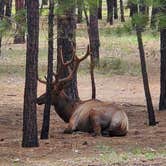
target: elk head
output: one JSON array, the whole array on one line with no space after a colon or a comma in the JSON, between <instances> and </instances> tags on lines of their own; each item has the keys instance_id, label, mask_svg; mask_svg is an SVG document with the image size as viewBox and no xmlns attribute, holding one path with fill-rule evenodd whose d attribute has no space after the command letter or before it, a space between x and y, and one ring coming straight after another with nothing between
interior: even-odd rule
<instances>
[{"instance_id":1,"label":"elk head","mask_svg":"<svg viewBox=\"0 0 166 166\"><path fill-rule=\"evenodd\" d=\"M80 59L77 55L76 57L76 52L73 46L73 55L70 61L64 62L63 56L62 53L62 48L60 48L60 54L62 65L67 68L69 73L67 77L63 78L59 78L59 74L57 73L53 73L54 79L54 80L51 84L51 104L54 105L63 93L63 97L67 98L67 96L63 91L66 86L67 86L68 82L72 80L74 74L76 73L79 66L80 62L86 59L90 53L90 48L88 44L87 49L87 51L85 55L81 58ZM39 97L37 99L37 104L40 105L45 104L46 102L46 92ZM44 83L42 84L47 84L47 80L45 81L38 78L39 82ZM73 68L71 70L71 64L73 64Z\"/></svg>"}]
</instances>

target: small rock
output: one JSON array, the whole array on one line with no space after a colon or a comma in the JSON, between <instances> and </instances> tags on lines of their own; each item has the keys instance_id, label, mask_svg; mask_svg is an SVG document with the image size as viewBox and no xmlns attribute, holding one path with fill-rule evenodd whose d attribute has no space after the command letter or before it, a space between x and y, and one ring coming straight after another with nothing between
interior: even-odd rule
<instances>
[{"instance_id":1,"label":"small rock","mask_svg":"<svg viewBox=\"0 0 166 166\"><path fill-rule=\"evenodd\" d=\"M134 134L137 135L141 133L139 131L135 131Z\"/></svg>"},{"instance_id":2,"label":"small rock","mask_svg":"<svg viewBox=\"0 0 166 166\"><path fill-rule=\"evenodd\" d=\"M84 141L82 145L88 145L88 142L86 141Z\"/></svg>"},{"instance_id":3,"label":"small rock","mask_svg":"<svg viewBox=\"0 0 166 166\"><path fill-rule=\"evenodd\" d=\"M12 161L14 162L19 162L20 160L21 159L17 158Z\"/></svg>"},{"instance_id":4,"label":"small rock","mask_svg":"<svg viewBox=\"0 0 166 166\"><path fill-rule=\"evenodd\" d=\"M76 149L76 150L73 151L76 153L80 152Z\"/></svg>"},{"instance_id":5,"label":"small rock","mask_svg":"<svg viewBox=\"0 0 166 166\"><path fill-rule=\"evenodd\" d=\"M45 145L49 144L49 142L45 142Z\"/></svg>"}]
</instances>

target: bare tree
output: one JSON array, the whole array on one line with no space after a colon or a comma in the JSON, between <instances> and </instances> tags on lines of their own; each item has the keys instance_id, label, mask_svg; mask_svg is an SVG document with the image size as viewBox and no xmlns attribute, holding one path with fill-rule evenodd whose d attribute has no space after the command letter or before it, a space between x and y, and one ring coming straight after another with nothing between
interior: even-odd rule
<instances>
[{"instance_id":1,"label":"bare tree","mask_svg":"<svg viewBox=\"0 0 166 166\"><path fill-rule=\"evenodd\" d=\"M142 28L138 26L137 25L136 29L138 44L140 55L141 67L142 71L142 75L144 88L146 100L148 113L149 125L151 126L156 125L155 115L152 102L150 91L149 85L148 76L146 68L145 54L144 49L142 38L142 34L141 32Z\"/></svg>"},{"instance_id":2,"label":"bare tree","mask_svg":"<svg viewBox=\"0 0 166 166\"><path fill-rule=\"evenodd\" d=\"M36 0L28 0L27 3L27 42L26 63L26 78L25 82L24 99L23 120L23 135L22 146L25 147L37 147L38 145L37 123L36 107L37 89L37 78L38 54L38 50L39 30L39 2Z\"/></svg>"},{"instance_id":3,"label":"bare tree","mask_svg":"<svg viewBox=\"0 0 166 166\"><path fill-rule=\"evenodd\" d=\"M49 0L49 9L48 26L48 57L47 78L46 95L46 101L44 109L43 120L43 122L41 134L41 139L48 139L49 131L50 114L51 102L51 87L52 83L53 69L53 50L54 52L53 45L54 41L53 37L54 35L53 31L54 23L54 0Z\"/></svg>"}]
</instances>

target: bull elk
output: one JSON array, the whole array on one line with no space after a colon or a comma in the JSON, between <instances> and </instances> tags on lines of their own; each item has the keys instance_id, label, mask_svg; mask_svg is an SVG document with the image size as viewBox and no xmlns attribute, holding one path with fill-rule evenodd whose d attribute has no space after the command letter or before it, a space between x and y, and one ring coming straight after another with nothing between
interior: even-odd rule
<instances>
[{"instance_id":1,"label":"bull elk","mask_svg":"<svg viewBox=\"0 0 166 166\"><path fill-rule=\"evenodd\" d=\"M73 76L77 71L80 62L87 58L90 53L90 49L88 45L86 54L82 58L78 58L75 54L75 50L73 56L73 57L71 61L64 62L62 54L61 52L61 56L62 64L68 68L69 73L67 77L63 78L58 78L58 74L54 74L55 78L55 79L52 83L51 98L51 102L60 118L67 122L68 124L67 128L63 131L66 133L71 133L74 131L80 131L93 133L93 135L101 135L105 134L108 136L125 136L128 131L128 118L125 112L119 108L118 107L115 103L109 103L101 101L96 99L92 99L84 101L74 101L67 96L64 91L64 88L67 83L71 80ZM37 102L40 106L46 102L46 93L44 93L44 94L37 98ZM71 63L75 64L74 65L73 69L69 68ZM39 79L40 82L46 84L46 81L41 80Z\"/></svg>"}]
</instances>

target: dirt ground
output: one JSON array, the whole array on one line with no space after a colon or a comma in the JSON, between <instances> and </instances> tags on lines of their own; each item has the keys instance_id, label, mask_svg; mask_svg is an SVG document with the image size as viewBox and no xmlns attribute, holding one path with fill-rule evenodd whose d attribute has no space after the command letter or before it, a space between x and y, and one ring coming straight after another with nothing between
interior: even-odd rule
<instances>
[{"instance_id":1,"label":"dirt ground","mask_svg":"<svg viewBox=\"0 0 166 166\"><path fill-rule=\"evenodd\" d=\"M22 121L23 101L24 79L11 74L4 76L0 74L0 158L0 166L107 166L111 165L134 166L164 166L166 162L166 111L158 112L159 90L159 56L155 57L151 57L157 53L154 50L158 51L159 45L158 43L149 42L145 43L147 52L146 57L148 61L149 76L150 87L157 121L160 123L154 127L149 127L147 124L147 114L146 105L142 83L141 75L133 76L127 75L117 75L107 76L96 74L97 98L104 101L116 102L118 104L126 111L129 118L129 133L124 137L92 137L90 134L86 133L63 134L66 124L58 117L53 108L52 107L51 115L50 138L47 140L39 140L40 146L37 148L21 148L22 134ZM91 88L89 75L83 74L80 73L78 77L78 85L80 97L83 100L91 98ZM38 117L38 133L40 137L43 111L43 106L38 106L37 111ZM135 55L136 59L129 58L130 60L137 61L139 60L137 49L134 47L131 54ZM38 96L45 91L45 87L39 83L38 88Z\"/></svg>"},{"instance_id":2,"label":"dirt ground","mask_svg":"<svg viewBox=\"0 0 166 166\"><path fill-rule=\"evenodd\" d=\"M98 98L102 100L113 101L119 104L126 111L129 118L129 123L130 129L128 135L124 137L93 137L87 133L76 133L69 135L63 134L63 131L66 125L56 114L53 107L51 113L51 119L50 136L49 140L40 140L40 147L36 148L21 148L22 130L22 115L24 80L21 78L16 78L12 75L9 77L2 77L0 81L0 162L0 166L21 166L25 165L38 166L88 166L121 165L138 165L147 166L152 165L159 166L166 165L166 112L160 112L156 111L156 117L159 124L154 127L149 127L147 124L147 115L141 77L139 76L135 77L131 76L113 76L109 78L99 75L96 76L97 94ZM91 95L90 81L88 75L80 75L78 79L79 81L79 90L81 99L88 99ZM155 109L157 109L159 92L159 80L158 76L151 75L150 82ZM38 106L38 133L40 134L42 120L43 106ZM39 84L38 93L41 94L44 90L43 85Z\"/></svg>"}]
</instances>

